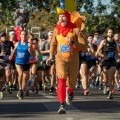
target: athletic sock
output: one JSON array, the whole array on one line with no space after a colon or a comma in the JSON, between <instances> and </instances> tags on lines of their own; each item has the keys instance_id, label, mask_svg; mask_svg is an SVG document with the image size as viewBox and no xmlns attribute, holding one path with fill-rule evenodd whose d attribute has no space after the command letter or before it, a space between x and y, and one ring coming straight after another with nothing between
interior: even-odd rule
<instances>
[{"instance_id":1,"label":"athletic sock","mask_svg":"<svg viewBox=\"0 0 120 120\"><path fill-rule=\"evenodd\" d=\"M64 103L66 98L66 79L62 78L59 78L58 81L57 93L58 99L60 103Z\"/></svg>"}]
</instances>

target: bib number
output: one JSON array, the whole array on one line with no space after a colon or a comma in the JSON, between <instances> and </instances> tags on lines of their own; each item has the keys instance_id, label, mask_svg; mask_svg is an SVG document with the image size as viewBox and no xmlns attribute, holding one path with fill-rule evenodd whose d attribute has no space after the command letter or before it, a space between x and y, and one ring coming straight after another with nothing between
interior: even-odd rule
<instances>
[{"instance_id":1,"label":"bib number","mask_svg":"<svg viewBox=\"0 0 120 120\"><path fill-rule=\"evenodd\" d=\"M66 52L70 52L70 46L68 45L60 45L60 52L64 52L62 53Z\"/></svg>"},{"instance_id":2,"label":"bib number","mask_svg":"<svg viewBox=\"0 0 120 120\"><path fill-rule=\"evenodd\" d=\"M113 52L108 52L108 58L114 58L115 57L115 53Z\"/></svg>"},{"instance_id":3,"label":"bib number","mask_svg":"<svg viewBox=\"0 0 120 120\"><path fill-rule=\"evenodd\" d=\"M25 57L25 53L18 53L18 58L24 58Z\"/></svg>"}]
</instances>

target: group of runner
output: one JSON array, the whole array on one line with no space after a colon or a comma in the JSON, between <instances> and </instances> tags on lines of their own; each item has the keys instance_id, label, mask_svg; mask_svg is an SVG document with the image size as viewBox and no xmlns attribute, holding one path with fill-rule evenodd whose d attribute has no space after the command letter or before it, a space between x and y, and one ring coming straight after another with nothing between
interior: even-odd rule
<instances>
[{"instance_id":1,"label":"group of runner","mask_svg":"<svg viewBox=\"0 0 120 120\"><path fill-rule=\"evenodd\" d=\"M20 100L23 99L24 95L24 91L26 91L26 97L27 95L28 97L30 89L36 93L40 90L44 90L45 91L49 89L50 93L56 92L55 87L56 89L57 79L55 65L56 67L55 60L54 60L49 64L46 62L50 55L49 49L53 34L53 31L48 32L48 38L47 38L43 35L42 34L40 39L36 38L32 33L28 33L28 34L23 30L20 35L20 39L17 43L15 39L15 35L14 31L9 32L9 36L8 38L6 33L1 33L0 38L0 56L3 61L2 66L4 62L5 74L1 77L0 88L0 94L1 100L3 97L4 88L11 94L12 94L12 90L17 88L17 84L18 86L18 91L17 96ZM76 88L79 88L81 83L83 90L83 95L90 95L90 87L94 88L98 86L100 90L102 89L104 94L108 94L107 98L109 99L113 99L113 95L115 91L116 90L120 90L119 78L120 66L120 45L119 40L120 38L118 33L114 33L112 29L110 28L106 30L106 33L104 37L100 37L99 33L95 31L94 35L90 35L86 36L87 43L88 43L86 52L79 51L79 63L80 61L79 68L79 72L78 76L76 80ZM48 81L50 84L50 86L47 85Z\"/></svg>"},{"instance_id":2,"label":"group of runner","mask_svg":"<svg viewBox=\"0 0 120 120\"><path fill-rule=\"evenodd\" d=\"M0 50L1 64L1 68L3 68L4 66L5 71L3 75L1 75L1 82L0 95L2 99L3 97L3 88L5 87L7 91L11 94L12 94L12 89L19 89L17 96L19 99L23 99L23 92L25 89L27 97L29 94L29 90L31 89L38 93L38 89L40 89L46 91L46 85L45 80L46 80L50 79L51 83L50 91L52 92L54 89L53 85L55 80L54 69L54 60L49 67L46 64L46 60L48 59L49 55L49 47L53 32L51 30L48 34L48 39L46 39L44 35L41 35L41 39L39 40L32 34L31 33L27 34L26 31L22 30L20 36L20 40L18 41L15 40L15 35L14 31L10 31L9 34L9 36L7 36L7 34L3 32L0 36Z\"/></svg>"}]
</instances>

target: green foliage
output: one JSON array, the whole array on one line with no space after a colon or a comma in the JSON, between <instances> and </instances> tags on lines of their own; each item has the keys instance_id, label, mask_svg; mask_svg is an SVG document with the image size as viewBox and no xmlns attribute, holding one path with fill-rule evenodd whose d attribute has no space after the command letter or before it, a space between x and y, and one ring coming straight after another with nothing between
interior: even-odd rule
<instances>
[{"instance_id":1,"label":"green foliage","mask_svg":"<svg viewBox=\"0 0 120 120\"><path fill-rule=\"evenodd\" d=\"M86 25L85 30L86 33L93 33L94 31L98 31L103 34L107 27L112 27L117 31L119 31L120 29L120 0L110 0L110 4L108 5L106 5L102 4L101 0L75 0L76 4L76 7L78 11L85 11L81 13L86 16L86 22L85 20ZM30 0L33 2L28 2L29 6L33 5L35 7L33 10L29 10L30 15L30 19L28 25L29 28L33 26L38 26L42 29L44 28L49 29L53 29L57 21L56 8L58 5L59 7L59 0ZM18 8L18 1L21 1L19 0L0 0L0 3L2 3L2 6L0 6L0 24L3 26L8 26L13 25L13 21L12 20L13 16L13 12ZM95 7L93 1L97 1L98 3L97 7L96 5ZM107 11L110 10L110 12ZM80 9L82 8L83 10Z\"/></svg>"},{"instance_id":2,"label":"green foliage","mask_svg":"<svg viewBox=\"0 0 120 120\"><path fill-rule=\"evenodd\" d=\"M86 27L85 29L86 33L93 33L95 31L99 31L102 35L106 29L106 28L111 27L117 32L120 32L119 29L120 31L120 6L119 8L120 4L120 0L110 0L111 4L107 5L101 4L103 3L99 0L96 1L98 1L98 5L94 8L94 7L90 7L90 9L92 8L92 11L91 9L89 13L89 6L91 6L92 5L90 0L89 0L84 4L88 7L85 8L84 6L85 10L85 12L84 12L87 19L86 22Z\"/></svg>"}]
</instances>

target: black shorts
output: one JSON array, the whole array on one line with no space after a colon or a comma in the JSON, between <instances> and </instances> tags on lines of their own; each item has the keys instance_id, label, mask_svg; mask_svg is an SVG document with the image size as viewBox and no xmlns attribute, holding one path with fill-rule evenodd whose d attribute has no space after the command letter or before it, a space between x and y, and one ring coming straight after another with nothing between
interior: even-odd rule
<instances>
[{"instance_id":1,"label":"black shorts","mask_svg":"<svg viewBox=\"0 0 120 120\"><path fill-rule=\"evenodd\" d=\"M90 59L89 61L85 55L84 57L82 56L79 57L80 61L80 67L82 63L83 64L87 64L87 68L89 69L94 66L96 66L96 59Z\"/></svg>"},{"instance_id":2,"label":"black shorts","mask_svg":"<svg viewBox=\"0 0 120 120\"><path fill-rule=\"evenodd\" d=\"M81 56L81 54L79 54L79 58L80 64L84 63L87 64L87 57L85 56Z\"/></svg>"},{"instance_id":3,"label":"black shorts","mask_svg":"<svg viewBox=\"0 0 120 120\"><path fill-rule=\"evenodd\" d=\"M24 72L25 71L29 71L30 69L30 64L15 64L21 66Z\"/></svg>"},{"instance_id":4,"label":"black shorts","mask_svg":"<svg viewBox=\"0 0 120 120\"><path fill-rule=\"evenodd\" d=\"M42 62L42 71L47 70L51 69L49 68L51 67L46 64L46 60Z\"/></svg>"},{"instance_id":5,"label":"black shorts","mask_svg":"<svg viewBox=\"0 0 120 120\"><path fill-rule=\"evenodd\" d=\"M109 60L103 60L101 63L101 67L108 69L110 69L112 67L116 67L116 60L111 59Z\"/></svg>"},{"instance_id":6,"label":"black shorts","mask_svg":"<svg viewBox=\"0 0 120 120\"><path fill-rule=\"evenodd\" d=\"M88 69L92 68L93 66L96 67L96 59L89 59L91 60L87 60L87 65Z\"/></svg>"}]
</instances>

